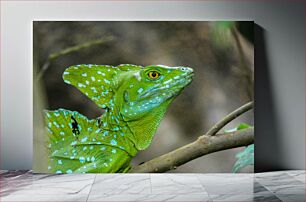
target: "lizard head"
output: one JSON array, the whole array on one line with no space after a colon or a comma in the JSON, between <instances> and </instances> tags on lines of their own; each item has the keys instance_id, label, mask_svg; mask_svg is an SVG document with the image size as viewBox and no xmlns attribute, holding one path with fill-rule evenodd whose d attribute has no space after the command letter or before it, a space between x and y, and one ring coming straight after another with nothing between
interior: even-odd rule
<instances>
[{"instance_id":1,"label":"lizard head","mask_svg":"<svg viewBox=\"0 0 306 202\"><path fill-rule=\"evenodd\" d=\"M192 81L193 74L193 70L188 67L169 67L161 65L150 65L135 71L130 72L122 75L123 82L120 88L122 89L117 96L122 96L121 114L123 115L126 120L136 120L153 111L158 109L160 107L164 108Z\"/></svg>"},{"instance_id":2,"label":"lizard head","mask_svg":"<svg viewBox=\"0 0 306 202\"><path fill-rule=\"evenodd\" d=\"M166 111L169 105L174 99L187 85L191 83L193 76L193 70L188 67L169 67L161 65L150 65L121 75L118 79L122 82L115 97L121 103L120 108L120 113L132 132L134 137L130 138L135 142L135 147L139 150L144 150L150 145L158 126Z\"/></svg>"},{"instance_id":3,"label":"lizard head","mask_svg":"<svg viewBox=\"0 0 306 202\"><path fill-rule=\"evenodd\" d=\"M86 95L100 107L106 109L114 120L122 120L114 123L115 124L127 125L134 136L130 137L138 150L142 150L148 147L167 108L174 99L187 85L191 83L193 76L193 70L188 67L169 67L161 65L152 65L144 67L135 65L124 64L116 67L105 65L80 65L72 66L66 69L63 74L63 78L66 83L73 85Z\"/></svg>"}]
</instances>

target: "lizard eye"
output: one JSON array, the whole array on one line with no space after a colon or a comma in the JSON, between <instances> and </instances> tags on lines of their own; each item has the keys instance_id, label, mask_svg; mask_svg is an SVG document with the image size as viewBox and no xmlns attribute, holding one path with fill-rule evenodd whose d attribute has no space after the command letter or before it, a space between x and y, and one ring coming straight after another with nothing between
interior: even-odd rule
<instances>
[{"instance_id":1,"label":"lizard eye","mask_svg":"<svg viewBox=\"0 0 306 202\"><path fill-rule=\"evenodd\" d=\"M160 73L156 71L150 71L148 74L149 78L153 79L157 79L160 75Z\"/></svg>"}]
</instances>

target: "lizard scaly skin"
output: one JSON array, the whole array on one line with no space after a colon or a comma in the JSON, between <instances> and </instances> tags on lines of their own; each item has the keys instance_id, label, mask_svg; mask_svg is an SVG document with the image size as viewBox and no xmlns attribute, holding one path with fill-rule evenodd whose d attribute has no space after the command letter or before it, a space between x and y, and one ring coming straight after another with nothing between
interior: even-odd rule
<instances>
[{"instance_id":1,"label":"lizard scaly skin","mask_svg":"<svg viewBox=\"0 0 306 202\"><path fill-rule=\"evenodd\" d=\"M190 67L169 67L161 65L152 65L144 67L135 65L124 64L116 67L105 65L78 65L67 68L62 75L65 82L78 88L81 92L85 94L100 107L106 110L101 117L91 120L77 112L63 109L59 109L54 111L45 110L45 119L48 137L49 159L48 171L54 173L104 173L127 172L130 168L131 159L141 150L146 149L150 144L158 126L165 113L168 106L174 99L192 81L193 71Z\"/></svg>"}]
</instances>

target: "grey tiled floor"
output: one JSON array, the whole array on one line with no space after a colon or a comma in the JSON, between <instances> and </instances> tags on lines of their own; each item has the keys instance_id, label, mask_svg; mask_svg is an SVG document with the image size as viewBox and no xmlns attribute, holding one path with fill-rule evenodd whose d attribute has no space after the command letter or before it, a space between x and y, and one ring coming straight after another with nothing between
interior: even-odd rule
<instances>
[{"instance_id":1,"label":"grey tiled floor","mask_svg":"<svg viewBox=\"0 0 306 202\"><path fill-rule=\"evenodd\" d=\"M71 174L63 175L33 174L29 171L1 171L0 196L2 201L85 201L172 201L289 201L296 202L305 201L305 171L287 171L252 174Z\"/></svg>"}]
</instances>

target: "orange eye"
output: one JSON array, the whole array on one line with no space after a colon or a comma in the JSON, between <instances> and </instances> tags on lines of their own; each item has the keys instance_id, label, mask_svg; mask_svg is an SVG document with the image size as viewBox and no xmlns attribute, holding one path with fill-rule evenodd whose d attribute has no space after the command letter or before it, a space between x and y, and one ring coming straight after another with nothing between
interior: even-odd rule
<instances>
[{"instance_id":1,"label":"orange eye","mask_svg":"<svg viewBox=\"0 0 306 202\"><path fill-rule=\"evenodd\" d=\"M157 79L160 75L160 73L156 71L150 71L148 74L149 78L153 79Z\"/></svg>"}]
</instances>

